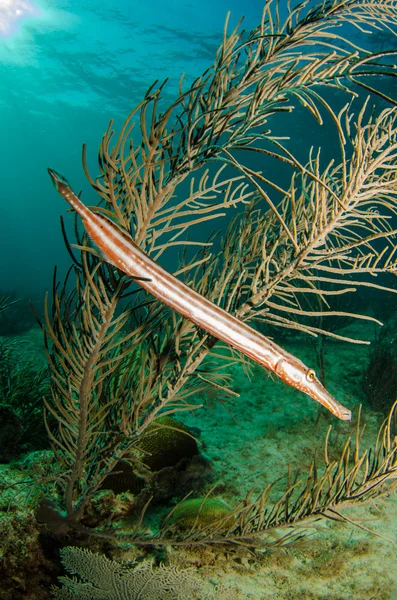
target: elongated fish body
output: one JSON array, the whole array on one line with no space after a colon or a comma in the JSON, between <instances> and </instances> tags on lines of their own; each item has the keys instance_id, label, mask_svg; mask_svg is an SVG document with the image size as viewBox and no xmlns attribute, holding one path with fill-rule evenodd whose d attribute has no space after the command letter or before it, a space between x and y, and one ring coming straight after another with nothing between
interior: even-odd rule
<instances>
[{"instance_id":1,"label":"elongated fish body","mask_svg":"<svg viewBox=\"0 0 397 600\"><path fill-rule=\"evenodd\" d=\"M137 279L141 286L161 301L212 335L240 351L247 356L273 372L289 385L302 391L324 406L341 420L351 420L351 412L332 397L317 378L313 370L309 368L301 361L269 339L190 288L151 259L134 243L131 236L106 217L88 209L73 192L66 180L52 169L47 169L57 190L81 217L87 232L106 260L128 275Z\"/></svg>"}]
</instances>

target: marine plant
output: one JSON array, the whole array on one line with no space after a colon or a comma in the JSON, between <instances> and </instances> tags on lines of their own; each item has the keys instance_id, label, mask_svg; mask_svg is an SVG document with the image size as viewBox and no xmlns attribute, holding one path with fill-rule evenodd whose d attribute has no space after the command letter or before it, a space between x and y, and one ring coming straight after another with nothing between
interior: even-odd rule
<instances>
[{"instance_id":1,"label":"marine plant","mask_svg":"<svg viewBox=\"0 0 397 600\"><path fill-rule=\"evenodd\" d=\"M99 148L99 175L93 179L87 168L85 147L82 158L87 178L102 202L95 210L118 224L140 249L156 261L165 261L175 249L184 248L174 274L195 290L241 320L297 330L313 336L322 334L350 342L365 343L310 323L310 318L351 317L376 321L375 317L328 308L327 298L352 294L360 287L389 288L375 277L396 272L395 240L397 140L395 103L382 88L382 80L395 76L392 51L369 52L343 28L350 27L359 34L397 25L397 3L393 0L325 0L316 5L306 1L288 9L288 16L282 21L277 1L267 1L259 27L247 34L237 28L225 33L212 67L185 89L181 78L178 98L167 106L164 96L167 84L153 84L115 137L111 123ZM57 425L48 429L55 455L54 484L59 506L47 510L52 521L57 518L70 528L77 527L91 499L120 459L126 456L136 470L143 469L139 443L156 428L156 418L195 409L197 395L211 389L234 394L226 366L242 360L240 355L145 292L138 283L104 261L86 235L77 234L76 244L67 244L74 263L64 284L54 281L51 305L47 300L43 326L52 378L51 395L44 403ZM285 534L275 541L267 532L323 516L342 519L341 508L384 494L395 486L396 458L388 420L372 452L359 450L360 430L344 447L338 460L331 460L325 451L325 471L318 474L315 462L303 481L288 478L286 491L272 504L269 487L254 498L250 495L236 507L227 521L171 537L167 525L156 535L140 533L142 514L132 539L140 543L210 543L285 544L301 534ZM325 118L334 125L335 149L333 160L325 161L320 148L309 149L304 159L291 149L290 141L278 134L279 123L307 112L320 126ZM224 238L201 239L202 223L221 220L233 210ZM301 299L309 294L322 298L321 309L308 310ZM282 179L276 179L277 167L284 169ZM374 97L384 106L371 108ZM362 90L372 95L363 99ZM329 90L336 92L331 102Z\"/></svg>"},{"instance_id":2,"label":"marine plant","mask_svg":"<svg viewBox=\"0 0 397 600\"><path fill-rule=\"evenodd\" d=\"M30 330L34 324L34 317L31 312L27 300L18 297L15 292L6 293L0 294L0 336L15 335Z\"/></svg>"},{"instance_id":3,"label":"marine plant","mask_svg":"<svg viewBox=\"0 0 397 600\"><path fill-rule=\"evenodd\" d=\"M47 395L49 390L49 373L47 368L38 369L30 362L21 362L18 351L18 342L6 339L0 342L0 463L8 462L22 453L47 447L48 443L47 433L43 421L43 396Z\"/></svg>"},{"instance_id":4,"label":"marine plant","mask_svg":"<svg viewBox=\"0 0 397 600\"><path fill-rule=\"evenodd\" d=\"M1 294L3 295L0 295L0 313L4 311L10 307L10 306L19 301L19 299L12 299L9 295L5 294Z\"/></svg>"}]
</instances>

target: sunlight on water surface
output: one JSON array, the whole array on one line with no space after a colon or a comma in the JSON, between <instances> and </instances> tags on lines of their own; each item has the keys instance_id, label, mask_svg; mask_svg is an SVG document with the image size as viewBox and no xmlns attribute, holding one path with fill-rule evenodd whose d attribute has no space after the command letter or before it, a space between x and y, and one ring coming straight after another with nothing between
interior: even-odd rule
<instances>
[{"instance_id":1,"label":"sunlight on water surface","mask_svg":"<svg viewBox=\"0 0 397 600\"><path fill-rule=\"evenodd\" d=\"M0 37L9 37L15 32L19 23L23 19L37 14L38 10L36 6L33 2L29 2L29 0L0 0Z\"/></svg>"}]
</instances>

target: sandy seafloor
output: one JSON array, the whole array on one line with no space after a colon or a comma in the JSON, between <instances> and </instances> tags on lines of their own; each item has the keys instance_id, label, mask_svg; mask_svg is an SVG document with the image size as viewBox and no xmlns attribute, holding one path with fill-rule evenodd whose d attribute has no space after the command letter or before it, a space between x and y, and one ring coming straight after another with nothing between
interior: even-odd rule
<instances>
[{"instance_id":1,"label":"sandy seafloor","mask_svg":"<svg viewBox=\"0 0 397 600\"><path fill-rule=\"evenodd\" d=\"M234 506L253 487L259 490L285 474L289 464L292 469L308 467L316 451L321 456L327 427L332 423L338 444L342 444L354 427L358 404L366 401L361 390L363 373L368 360L368 347L338 342L328 338L325 346L327 387L338 400L352 408L354 416L352 424L321 416L317 423L318 407L310 398L269 377L265 371L255 365L250 382L239 365L232 367L233 389L241 394L229 407L237 422L218 404L205 406L194 414L184 414L182 420L188 425L198 427L201 432L202 453L211 462L215 481L220 482L216 495ZM168 564L175 564L181 567L195 566L198 577L230 586L230 590L219 598L242 598L290 600L301 599L344 600L397 600L397 546L391 542L347 524L323 521L320 530L296 548L265 550L253 554L245 550L231 551L209 548L191 550L187 548L167 549ZM377 505L369 504L349 511L348 516L377 533L397 542L397 500L391 496ZM311 366L316 366L313 346L310 337L300 335L286 338L284 346ZM42 335L38 328L18 337L25 355L37 362L41 362L43 355ZM365 405L362 416L367 428L363 437L363 446L373 444L382 416L373 412ZM373 325L359 322L342 332L366 339L373 339ZM3 551L21 553L14 544L7 544L8 530L3 516L0 522L0 563ZM30 522L30 535L34 536L34 525L24 504L25 494L18 499L16 512L21 523L27 518ZM21 477L7 466L1 465L0 476L10 482ZM0 501L2 511L7 503L4 496ZM20 572L21 581L29 575ZM17 569L20 558L14 562ZM7 491L8 500L13 492ZM37 597L46 598L46 594Z\"/></svg>"}]
</instances>

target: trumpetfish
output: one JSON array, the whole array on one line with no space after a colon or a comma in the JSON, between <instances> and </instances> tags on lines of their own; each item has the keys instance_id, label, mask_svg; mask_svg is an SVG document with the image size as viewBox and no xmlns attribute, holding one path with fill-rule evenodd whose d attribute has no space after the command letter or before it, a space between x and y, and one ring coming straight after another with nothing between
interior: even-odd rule
<instances>
[{"instance_id":1,"label":"trumpetfish","mask_svg":"<svg viewBox=\"0 0 397 600\"><path fill-rule=\"evenodd\" d=\"M351 412L334 398L325 388L317 378L314 370L271 340L195 291L159 265L142 251L129 234L108 218L87 208L73 191L65 178L52 169L47 169L57 191L81 217L84 226L89 236L102 253L104 260L115 266L129 276L137 280L140 285L158 299L207 332L236 349L275 374L287 384L305 393L325 407L341 420L351 420Z\"/></svg>"}]
</instances>

